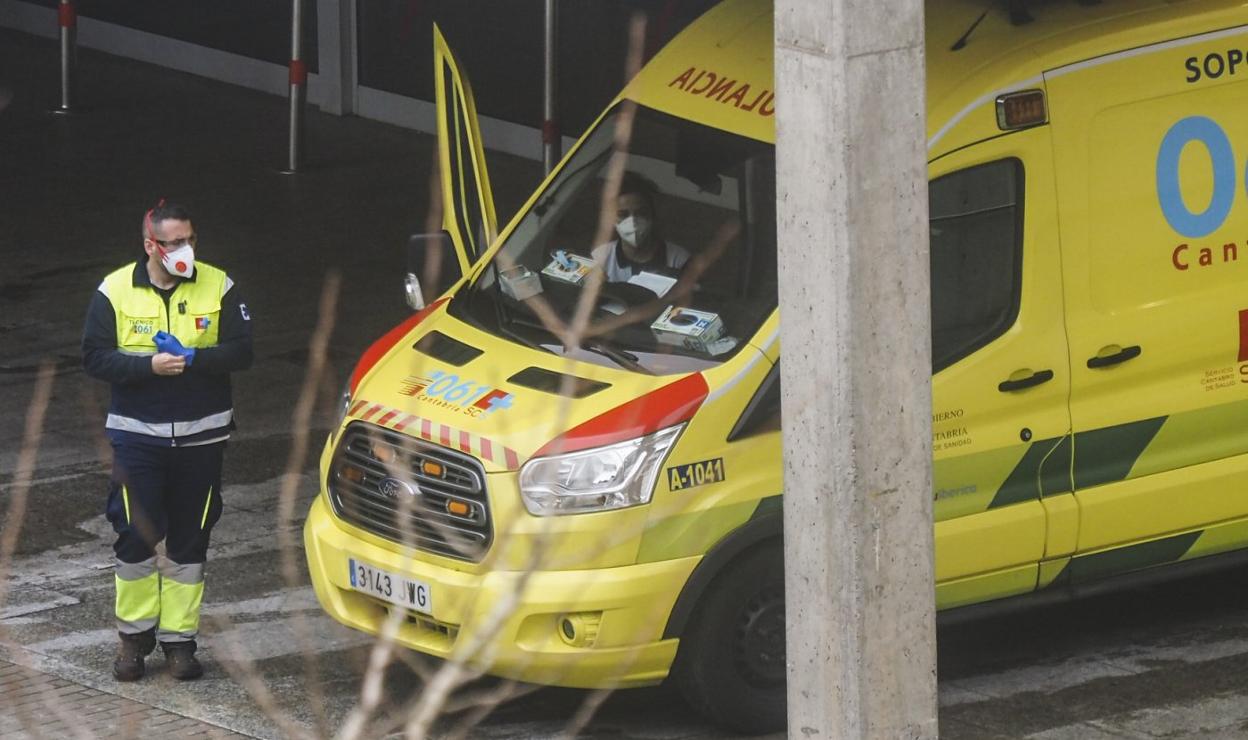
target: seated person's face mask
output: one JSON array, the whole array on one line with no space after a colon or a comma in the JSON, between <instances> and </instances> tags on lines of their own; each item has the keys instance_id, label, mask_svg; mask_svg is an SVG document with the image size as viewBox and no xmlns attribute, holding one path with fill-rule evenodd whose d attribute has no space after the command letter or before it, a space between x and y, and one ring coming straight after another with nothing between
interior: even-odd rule
<instances>
[{"instance_id":1,"label":"seated person's face mask","mask_svg":"<svg viewBox=\"0 0 1248 740\"><path fill-rule=\"evenodd\" d=\"M651 220L644 216L635 214L618 221L615 227L617 233L622 241L629 246L634 247L647 242L652 226Z\"/></svg>"}]
</instances>

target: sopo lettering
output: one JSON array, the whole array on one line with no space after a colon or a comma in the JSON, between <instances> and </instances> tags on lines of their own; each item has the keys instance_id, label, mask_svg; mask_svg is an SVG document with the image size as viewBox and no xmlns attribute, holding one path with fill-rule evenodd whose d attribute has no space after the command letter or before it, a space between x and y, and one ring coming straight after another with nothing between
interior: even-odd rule
<instances>
[{"instance_id":1,"label":"sopo lettering","mask_svg":"<svg viewBox=\"0 0 1248 740\"><path fill-rule=\"evenodd\" d=\"M1237 164L1230 140L1220 125L1212 119L1202 116L1189 116L1175 123L1163 137L1156 160L1156 184L1158 201L1164 216L1173 230L1188 238L1202 238L1212 233L1223 225L1230 213L1235 198L1237 171ZM1204 146L1210 158L1213 172L1213 194L1207 207L1200 213L1191 212L1183 200L1179 169L1180 158L1183 150L1189 144Z\"/></svg>"},{"instance_id":2,"label":"sopo lettering","mask_svg":"<svg viewBox=\"0 0 1248 740\"><path fill-rule=\"evenodd\" d=\"M1203 79L1217 79L1224 75L1229 76L1235 75L1239 67L1245 63L1246 59L1244 51L1239 49L1230 49L1224 52L1211 52L1202 57L1194 56L1186 59L1184 65L1188 72L1185 80L1189 83L1197 82Z\"/></svg>"}]
</instances>

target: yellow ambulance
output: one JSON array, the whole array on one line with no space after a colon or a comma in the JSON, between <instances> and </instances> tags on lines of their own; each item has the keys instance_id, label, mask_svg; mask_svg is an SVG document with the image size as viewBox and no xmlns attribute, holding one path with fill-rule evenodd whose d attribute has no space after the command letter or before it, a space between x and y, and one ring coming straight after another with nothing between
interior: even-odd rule
<instances>
[{"instance_id":1,"label":"yellow ambulance","mask_svg":"<svg viewBox=\"0 0 1248 740\"><path fill-rule=\"evenodd\" d=\"M312 580L323 609L347 626L377 634L391 618L401 645L512 679L574 687L630 687L674 678L693 706L727 727L753 732L783 726L785 711L774 132L773 9L767 0L725 0L696 21L645 65L508 224L498 230L470 87L440 35L435 50L444 233L413 238L409 299L420 310L373 345L355 368L321 461L322 489L308 515L304 537ZM935 2L926 15L932 302L934 491L937 605L943 610L1023 595L1067 594L1119 578L1225 562L1248 543L1248 7L1230 0L1049 2L1024 10L985 0Z\"/></svg>"}]
</instances>

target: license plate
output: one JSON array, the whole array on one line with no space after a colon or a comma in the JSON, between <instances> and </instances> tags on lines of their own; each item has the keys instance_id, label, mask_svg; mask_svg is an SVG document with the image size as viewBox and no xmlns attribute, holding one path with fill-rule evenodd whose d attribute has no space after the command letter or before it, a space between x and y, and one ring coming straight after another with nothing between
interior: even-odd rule
<instances>
[{"instance_id":1,"label":"license plate","mask_svg":"<svg viewBox=\"0 0 1248 740\"><path fill-rule=\"evenodd\" d=\"M362 561L349 558L349 571L350 585L354 589L399 606L432 615L431 594L429 585L421 581L404 577L376 567Z\"/></svg>"}]
</instances>

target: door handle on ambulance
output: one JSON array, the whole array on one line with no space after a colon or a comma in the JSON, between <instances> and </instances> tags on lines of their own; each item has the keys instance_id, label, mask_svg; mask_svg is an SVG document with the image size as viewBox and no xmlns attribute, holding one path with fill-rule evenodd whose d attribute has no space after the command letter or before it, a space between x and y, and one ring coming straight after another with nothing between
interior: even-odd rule
<instances>
[{"instance_id":1,"label":"door handle on ambulance","mask_svg":"<svg viewBox=\"0 0 1248 740\"><path fill-rule=\"evenodd\" d=\"M1141 354L1141 348L1137 345L1126 347L1120 347L1116 345L1110 345L1101 349L1096 356L1087 360L1087 367L1093 369L1106 367L1121 363L1137 357Z\"/></svg>"},{"instance_id":2,"label":"door handle on ambulance","mask_svg":"<svg viewBox=\"0 0 1248 740\"><path fill-rule=\"evenodd\" d=\"M1010 379L1000 383L998 387L1001 392L1008 392L1021 390L1039 385L1048 381L1054 377L1053 370L1045 370L1037 371L1027 376L1017 379L1013 376L1021 374L1018 372L1012 374Z\"/></svg>"}]
</instances>

